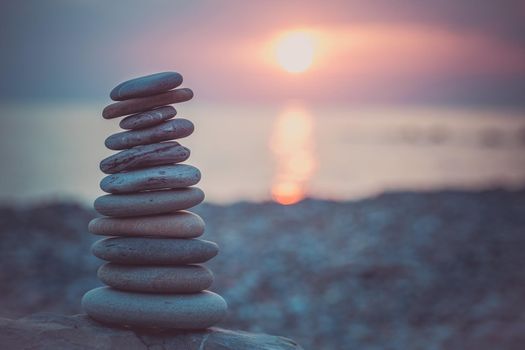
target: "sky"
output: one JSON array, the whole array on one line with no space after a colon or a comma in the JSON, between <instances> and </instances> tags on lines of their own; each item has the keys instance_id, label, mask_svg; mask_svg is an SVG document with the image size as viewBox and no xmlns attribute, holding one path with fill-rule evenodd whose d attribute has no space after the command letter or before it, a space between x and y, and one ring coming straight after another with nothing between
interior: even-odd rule
<instances>
[{"instance_id":1,"label":"sky","mask_svg":"<svg viewBox=\"0 0 525 350\"><path fill-rule=\"evenodd\" d=\"M202 100L229 103L272 103L296 98L316 102L340 104L476 105L487 106L525 106L525 1L456 0L286 1L123 1L48 0L44 1L3 1L0 16L0 100L60 101L69 100L102 100L116 83L134 76L169 70L180 71L185 78L185 84L193 89ZM286 72L276 62L274 51L276 39L291 31L307 32L315 39L313 62L309 69L299 75Z\"/></svg>"}]
</instances>

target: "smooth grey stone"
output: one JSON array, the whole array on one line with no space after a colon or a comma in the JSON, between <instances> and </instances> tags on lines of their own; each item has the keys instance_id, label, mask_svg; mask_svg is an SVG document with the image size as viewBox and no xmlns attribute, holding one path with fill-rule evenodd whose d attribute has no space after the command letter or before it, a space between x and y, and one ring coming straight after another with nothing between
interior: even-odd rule
<instances>
[{"instance_id":1,"label":"smooth grey stone","mask_svg":"<svg viewBox=\"0 0 525 350\"><path fill-rule=\"evenodd\" d=\"M194 126L192 122L186 119L178 118L177 119L169 120L158 125L143 129L120 132L109 136L105 141L106 147L112 150L121 150L130 148L139 145L143 145L161 142L173 139L177 139L186 137L192 134L194 130Z\"/></svg>"},{"instance_id":2,"label":"smooth grey stone","mask_svg":"<svg viewBox=\"0 0 525 350\"><path fill-rule=\"evenodd\" d=\"M111 263L106 263L99 268L97 273L100 280L108 286L121 290L150 293L195 293L209 288L213 282L213 275L211 271L205 267L200 265L170 266L144 266L126 265Z\"/></svg>"},{"instance_id":3,"label":"smooth grey stone","mask_svg":"<svg viewBox=\"0 0 525 350\"><path fill-rule=\"evenodd\" d=\"M174 89L176 87L182 84L183 79L182 75L176 72L163 72L136 78L121 83L114 88L110 93L110 98L116 101L120 101L132 98L149 96Z\"/></svg>"},{"instance_id":4,"label":"smooth grey stone","mask_svg":"<svg viewBox=\"0 0 525 350\"><path fill-rule=\"evenodd\" d=\"M218 254L218 245L207 240L195 239L161 238L141 237L112 237L96 241L92 247L92 253L98 258L120 264L143 265L180 265L202 263L209 260Z\"/></svg>"},{"instance_id":5,"label":"smooth grey stone","mask_svg":"<svg viewBox=\"0 0 525 350\"><path fill-rule=\"evenodd\" d=\"M191 294L181 294L177 295L128 292L121 291L107 287L100 287L87 292L82 299L82 307L89 316L100 322L111 324L150 328L199 329L208 328L222 320L226 313L227 305L223 298L216 294L208 291Z\"/></svg>"},{"instance_id":6,"label":"smooth grey stone","mask_svg":"<svg viewBox=\"0 0 525 350\"><path fill-rule=\"evenodd\" d=\"M140 145L120 152L110 156L101 161L100 166L101 171L107 174L114 174L119 172L161 165L178 163L187 160L190 155L190 150L174 141L160 143L147 145Z\"/></svg>"},{"instance_id":7,"label":"smooth grey stone","mask_svg":"<svg viewBox=\"0 0 525 350\"><path fill-rule=\"evenodd\" d=\"M94 209L102 215L120 217L132 216L153 215L171 213L193 207L200 203L204 200L204 193L201 189L194 187L168 190L142 192L129 194L116 194L104 195L96 199L94 203Z\"/></svg>"},{"instance_id":8,"label":"smooth grey stone","mask_svg":"<svg viewBox=\"0 0 525 350\"><path fill-rule=\"evenodd\" d=\"M175 108L171 106L163 106L149 111L128 116L124 118L120 121L119 126L124 129L139 129L148 127L156 125L175 116L177 112Z\"/></svg>"},{"instance_id":9,"label":"smooth grey stone","mask_svg":"<svg viewBox=\"0 0 525 350\"><path fill-rule=\"evenodd\" d=\"M105 107L102 113L103 118L110 119L136 113L145 112L154 108L190 100L193 96L192 90L187 88L182 88L165 92L157 95L145 97L136 98L118 102L109 105Z\"/></svg>"},{"instance_id":10,"label":"smooth grey stone","mask_svg":"<svg viewBox=\"0 0 525 350\"><path fill-rule=\"evenodd\" d=\"M100 235L115 236L127 236L131 237L142 236L154 236L180 238L195 238L201 236L205 229L205 224L201 217L196 214L186 211L179 211L174 213L162 215L118 218L112 217L102 217L96 218L90 221L88 227L89 232Z\"/></svg>"},{"instance_id":11,"label":"smooth grey stone","mask_svg":"<svg viewBox=\"0 0 525 350\"><path fill-rule=\"evenodd\" d=\"M160 166L109 175L101 180L100 187L105 192L118 194L122 193L137 192L145 190L188 187L197 184L201 178L201 174L199 170L191 165L183 164Z\"/></svg>"}]
</instances>

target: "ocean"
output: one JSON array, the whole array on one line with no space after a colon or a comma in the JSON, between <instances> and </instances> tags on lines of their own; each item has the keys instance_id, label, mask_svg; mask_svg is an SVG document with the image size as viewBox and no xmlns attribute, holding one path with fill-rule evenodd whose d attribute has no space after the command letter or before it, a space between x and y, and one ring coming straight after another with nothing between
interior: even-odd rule
<instances>
[{"instance_id":1,"label":"ocean","mask_svg":"<svg viewBox=\"0 0 525 350\"><path fill-rule=\"evenodd\" d=\"M409 190L478 189L497 187L511 189L525 187L525 111L498 108L381 107L315 106L297 100L277 105L226 105L198 101L175 107L180 111L176 116L193 120L196 129L194 134L180 142L191 149L192 154L187 163L197 166L202 172L201 188L205 191L208 201L216 203L275 200L284 204L292 204L306 197L340 200L352 200L371 196L387 191ZM104 138L119 130L117 120L105 120L100 116L104 103L26 103L0 104L2 125L0 138L2 173L0 180L0 199L18 201L58 199L76 199L89 202L103 193L97 185L103 176L98 167L100 161L114 152L104 148Z\"/></svg>"}]
</instances>

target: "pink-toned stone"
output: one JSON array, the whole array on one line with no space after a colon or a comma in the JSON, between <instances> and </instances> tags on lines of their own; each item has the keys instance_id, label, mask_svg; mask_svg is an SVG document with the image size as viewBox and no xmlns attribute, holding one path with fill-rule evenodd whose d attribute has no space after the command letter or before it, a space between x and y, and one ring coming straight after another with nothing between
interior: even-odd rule
<instances>
[{"instance_id":1,"label":"pink-toned stone","mask_svg":"<svg viewBox=\"0 0 525 350\"><path fill-rule=\"evenodd\" d=\"M105 119L110 119L128 115L147 111L154 108L190 100L193 96L192 90L187 88L182 88L165 92L157 95L145 97L136 98L118 102L111 104L104 108L102 115Z\"/></svg>"},{"instance_id":2,"label":"pink-toned stone","mask_svg":"<svg viewBox=\"0 0 525 350\"><path fill-rule=\"evenodd\" d=\"M107 287L100 287L87 292L82 299L82 307L89 316L98 321L106 324L125 325L142 328L201 329L210 327L222 320L226 314L227 305L223 298L214 293L207 291L191 294L161 294L126 292ZM158 346L145 347L152 349Z\"/></svg>"},{"instance_id":3,"label":"pink-toned stone","mask_svg":"<svg viewBox=\"0 0 525 350\"><path fill-rule=\"evenodd\" d=\"M161 123L166 120L170 119L175 116L177 112L175 108L171 106L163 106L152 110L141 113L135 114L124 118L120 121L119 126L124 129L140 129L153 126Z\"/></svg>"},{"instance_id":4,"label":"pink-toned stone","mask_svg":"<svg viewBox=\"0 0 525 350\"><path fill-rule=\"evenodd\" d=\"M165 266L147 266L127 265L111 263L106 263L99 268L97 274L100 280L105 284L109 286L120 290L149 293L195 293L209 288L213 282L213 275L211 271L205 267L201 265Z\"/></svg>"},{"instance_id":5,"label":"pink-toned stone","mask_svg":"<svg viewBox=\"0 0 525 350\"><path fill-rule=\"evenodd\" d=\"M208 261L217 255L219 249L216 243L199 239L154 238L148 237L112 237L97 241L93 244L92 249L93 254L97 257L104 260L120 264L143 265L181 265L201 263Z\"/></svg>"},{"instance_id":6,"label":"pink-toned stone","mask_svg":"<svg viewBox=\"0 0 525 350\"><path fill-rule=\"evenodd\" d=\"M88 230L92 233L100 235L115 236L126 236L130 237L137 236L151 236L181 238L195 238L202 235L205 228L205 224L201 217L196 214L186 211L180 211L170 214L150 216L117 218L113 217L101 217L93 219L88 226Z\"/></svg>"},{"instance_id":7,"label":"pink-toned stone","mask_svg":"<svg viewBox=\"0 0 525 350\"><path fill-rule=\"evenodd\" d=\"M188 148L181 146L177 141L168 142L146 145L137 146L127 150L122 151L102 160L100 164L100 169L107 174L114 174L119 172L155 166L182 162L189 158L191 152Z\"/></svg>"},{"instance_id":8,"label":"pink-toned stone","mask_svg":"<svg viewBox=\"0 0 525 350\"><path fill-rule=\"evenodd\" d=\"M110 94L110 98L116 101L121 101L133 98L149 96L154 95L171 90L182 84L183 78L178 72L161 72L132 79L121 83L112 90Z\"/></svg>"},{"instance_id":9,"label":"pink-toned stone","mask_svg":"<svg viewBox=\"0 0 525 350\"><path fill-rule=\"evenodd\" d=\"M101 180L100 186L103 191L116 194L124 193L137 192L147 190L173 188L179 188L192 186L196 184L200 181L201 175L200 171L196 168L190 165L184 164L159 166L109 175Z\"/></svg>"},{"instance_id":10,"label":"pink-toned stone","mask_svg":"<svg viewBox=\"0 0 525 350\"><path fill-rule=\"evenodd\" d=\"M110 136L105 140L106 147L113 150L121 150L130 148L135 146L156 143L169 140L183 138L192 134L194 130L194 126L192 122L186 119L178 118L176 119L170 120L154 126L137 130L134 130L117 133Z\"/></svg>"},{"instance_id":11,"label":"pink-toned stone","mask_svg":"<svg viewBox=\"0 0 525 350\"><path fill-rule=\"evenodd\" d=\"M95 210L103 215L121 217L150 215L154 215L170 213L190 208L200 203L204 200L204 192L198 188L193 187L187 188L157 191L151 191L129 194L124 194L114 195L116 194L105 195L97 198L94 203Z\"/></svg>"}]
</instances>

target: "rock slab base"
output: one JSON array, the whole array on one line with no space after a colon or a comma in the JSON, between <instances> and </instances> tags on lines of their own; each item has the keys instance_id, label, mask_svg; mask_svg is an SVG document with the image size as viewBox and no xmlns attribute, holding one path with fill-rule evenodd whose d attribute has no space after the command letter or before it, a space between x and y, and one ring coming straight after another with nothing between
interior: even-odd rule
<instances>
[{"instance_id":1,"label":"rock slab base","mask_svg":"<svg viewBox=\"0 0 525 350\"><path fill-rule=\"evenodd\" d=\"M3 349L40 349L69 350L91 349L104 350L116 349L137 350L155 349L176 350L282 350L303 349L292 340L283 337L214 328L201 331L187 331L135 330L123 328L112 328L101 325L93 321L86 315L66 316L46 313L34 315L16 320L0 318L0 343Z\"/></svg>"}]
</instances>

